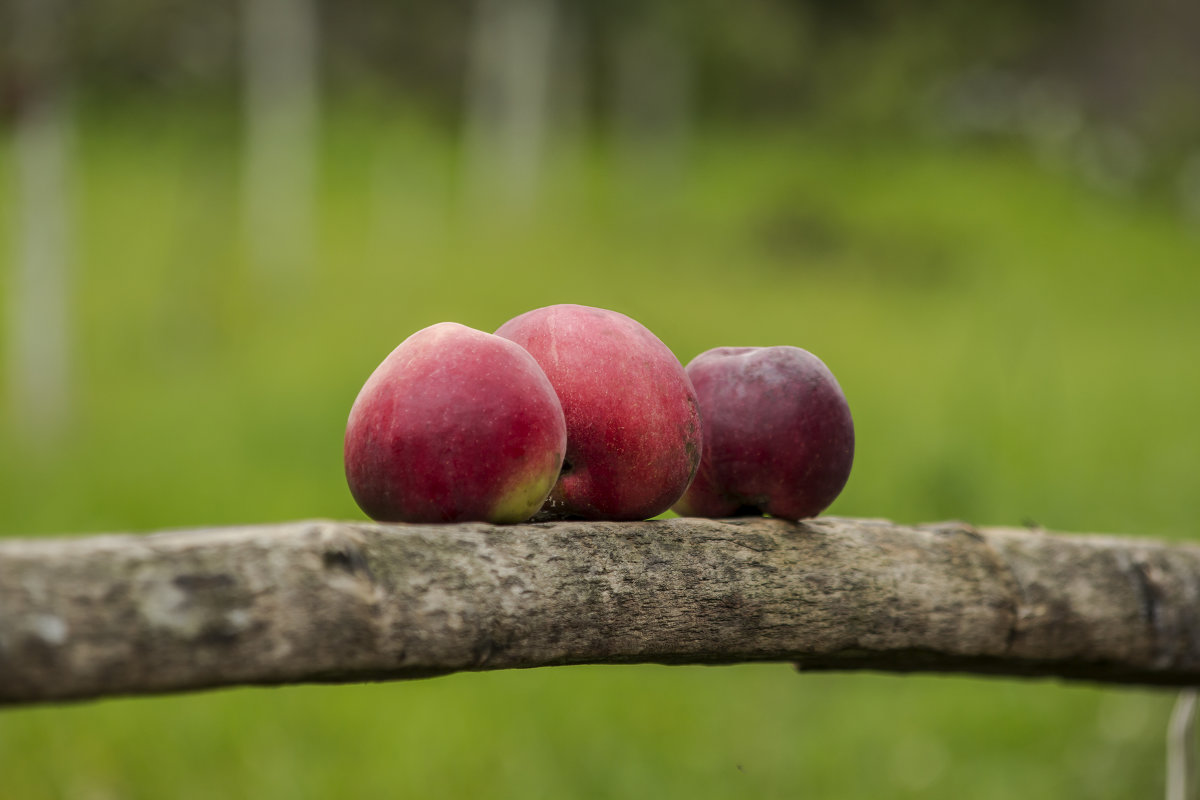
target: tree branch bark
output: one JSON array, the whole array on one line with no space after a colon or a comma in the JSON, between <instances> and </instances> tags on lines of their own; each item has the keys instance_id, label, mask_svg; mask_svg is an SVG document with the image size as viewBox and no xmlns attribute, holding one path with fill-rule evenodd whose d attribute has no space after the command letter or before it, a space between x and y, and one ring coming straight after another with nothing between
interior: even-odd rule
<instances>
[{"instance_id":1,"label":"tree branch bark","mask_svg":"<svg viewBox=\"0 0 1200 800\"><path fill-rule=\"evenodd\" d=\"M793 661L800 669L958 672L1181 686L1200 684L1200 547L1130 538L1052 534L951 523L911 527L875 520L821 518L797 524L771 519L706 520L680 519L634 523L567 522L523 525L392 525L322 521L137 535L0 541L0 704L20 704L241 685L420 678L460 671L593 663L720 664L753 661Z\"/></svg>"}]
</instances>

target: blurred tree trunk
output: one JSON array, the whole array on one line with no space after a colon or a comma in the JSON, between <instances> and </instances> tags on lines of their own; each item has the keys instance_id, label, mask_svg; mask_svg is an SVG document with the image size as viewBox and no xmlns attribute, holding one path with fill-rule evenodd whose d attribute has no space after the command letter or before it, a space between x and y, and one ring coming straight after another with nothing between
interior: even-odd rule
<instances>
[{"instance_id":1,"label":"blurred tree trunk","mask_svg":"<svg viewBox=\"0 0 1200 800\"><path fill-rule=\"evenodd\" d=\"M691 127L692 68L684 38L661 4L650 4L636 19L622 22L613 41L613 122L618 161L639 197L648 186L668 190L679 178Z\"/></svg>"},{"instance_id":2,"label":"blurred tree trunk","mask_svg":"<svg viewBox=\"0 0 1200 800\"><path fill-rule=\"evenodd\" d=\"M7 358L10 407L18 435L36 450L42 449L62 434L69 415L71 387L70 303L72 274L70 164L71 122L67 84L67 51L63 0L18 0L12 10L15 63L12 92L15 99L13 133L15 176L13 276L6 290L9 352Z\"/></svg>"},{"instance_id":3,"label":"blurred tree trunk","mask_svg":"<svg viewBox=\"0 0 1200 800\"><path fill-rule=\"evenodd\" d=\"M247 241L254 268L274 281L310 270L315 259L318 118L319 114L317 13L315 0L243 0L243 38L245 81L244 209Z\"/></svg>"},{"instance_id":4,"label":"blurred tree trunk","mask_svg":"<svg viewBox=\"0 0 1200 800\"><path fill-rule=\"evenodd\" d=\"M469 202L479 207L521 216L531 213L536 203L549 138L553 48L558 22L557 0L476 0L472 17L468 61L465 125L465 182Z\"/></svg>"},{"instance_id":5,"label":"blurred tree trunk","mask_svg":"<svg viewBox=\"0 0 1200 800\"><path fill-rule=\"evenodd\" d=\"M1161 111L1163 104L1186 103L1185 114L1195 110L1194 93L1196 81L1200 78L1200 47L1195 43L1200 34L1200 5L1193 0L1146 0L1140 3L1129 3L1122 0L1098 0L1082 7L1068 24L1059 28L1043 61L1050 71L1063 76L1084 96L1087 104L1104 116L1115 119L1134 118L1147 111Z\"/></svg>"}]
</instances>

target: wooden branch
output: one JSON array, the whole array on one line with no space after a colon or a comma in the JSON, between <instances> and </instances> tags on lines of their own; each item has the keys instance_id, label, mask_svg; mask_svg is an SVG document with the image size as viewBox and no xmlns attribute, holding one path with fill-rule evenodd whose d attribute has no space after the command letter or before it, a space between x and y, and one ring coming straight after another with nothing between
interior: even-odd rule
<instances>
[{"instance_id":1,"label":"wooden branch","mask_svg":"<svg viewBox=\"0 0 1200 800\"><path fill-rule=\"evenodd\" d=\"M67 539L0 541L0 703L28 703L236 685L416 678L461 671L592 663L723 663L788 660L805 669L965 672L1166 685L1200 685L1200 547L1128 538L1045 534L952 523L911 527L881 521L822 518L798 524L768 519L710 520L684 519L630 523L567 522L500 527L480 524L429 526L312 521L268 526Z\"/></svg>"}]
</instances>

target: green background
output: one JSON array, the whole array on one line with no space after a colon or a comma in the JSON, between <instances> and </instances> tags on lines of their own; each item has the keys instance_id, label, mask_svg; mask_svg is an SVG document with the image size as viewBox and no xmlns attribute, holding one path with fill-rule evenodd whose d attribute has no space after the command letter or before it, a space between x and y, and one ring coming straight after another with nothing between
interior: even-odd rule
<instances>
[{"instance_id":1,"label":"green background","mask_svg":"<svg viewBox=\"0 0 1200 800\"><path fill-rule=\"evenodd\" d=\"M1157 198L1102 193L1012 144L873 134L859 138L796 126L705 128L690 141L685 168L665 178L624 168L599 146L554 161L535 215L514 220L497 208L471 211L460 196L460 169L450 137L418 117L350 106L328 112L321 161L319 252L310 271L270 277L249 269L239 228L237 128L219 114L82 114L75 143L77 240L72 305L75 381L71 422L52 446L31 445L9 413L0 443L0 535L133 531L319 517L361 519L343 483L340 447L347 411L364 378L397 343L418 328L447 319L487 330L530 308L567 301L613 308L644 322L685 361L711 346L792 343L817 353L841 380L855 417L859 445L852 478L830 513L914 522L944 519L1181 539L1194 535L1200 455L1199 235ZM0 711L0 795L6 798L651 797L1127 798L1160 795L1169 692L996 679L797 674L788 664L728 667L578 667L461 675L409 683L225 691ZM0 215L0 258L11 260L14 214ZM2 151L0 179L12 181L11 151Z\"/></svg>"}]
</instances>

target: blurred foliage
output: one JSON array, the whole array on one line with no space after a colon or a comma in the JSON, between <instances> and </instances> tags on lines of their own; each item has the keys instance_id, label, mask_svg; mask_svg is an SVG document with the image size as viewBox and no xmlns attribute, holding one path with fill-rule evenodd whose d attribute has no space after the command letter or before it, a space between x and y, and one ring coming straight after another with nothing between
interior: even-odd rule
<instances>
[{"instance_id":1,"label":"blurred foliage","mask_svg":"<svg viewBox=\"0 0 1200 800\"><path fill-rule=\"evenodd\" d=\"M1140 6L1080 3L1076 0L995 0L967 5L944 0L922 3L900 0L749 0L735 7L713 0L679 5L660 0L557 0L564 62L585 73L591 93L602 95L610 80L619 41L640 25L662 25L681 41L696 66L697 105L705 114L725 117L862 115L894 121L907 118L902 105L935 82L971 67L1008 67L1030 78L1044 72L1102 103L1106 95L1135 91L1157 102L1194 82L1199 65L1184 42L1169 41L1169 31L1195 22L1195 12L1169 0L1153 0ZM145 0L61 0L61 18L71 63L86 91L108 102L162 95L237 93L241 41L239 0L149 2ZM427 3L416 0L353 0L319 4L324 72L329 91L339 95L367 91L454 117L460 110L469 30L478 2ZM1118 62L1131 45L1147 50L1141 60L1157 65L1114 75L1085 67L1094 61ZM20 42L0 36L0 75L17 71ZM11 28L17 0L0 6L0 29ZM1156 28L1145 24L1145 18L1160 20Z\"/></svg>"},{"instance_id":2,"label":"blurred foliage","mask_svg":"<svg viewBox=\"0 0 1200 800\"><path fill-rule=\"evenodd\" d=\"M393 346L416 329L449 318L487 331L533 306L570 301L614 308L645 322L685 361L713 345L792 343L817 352L840 378L855 415L859 446L853 476L831 513L1193 537L1200 458L1200 321L1200 111L1194 101L1196 50L1171 45L1194 29L1195 4L1009 0L1003 3L752 0L741 4L577 1L559 5L574 36L564 43L587 124L573 148L549 147L533 210L518 214L500 197L466 197L458 131L473 2L321 3L324 110L316 268L272 279L248 263L240 213L239 2L93 0L62 5L76 105L73 306L76 392L71 423L54 442L34 442L0 405L0 536L359 517L343 481L340 456L346 413L363 380ZM0 798L14 798L628 797L1121 798L1159 795L1169 694L970 678L800 675L784 664L724 668L554 668L375 686L244 690L0 712ZM671 158L626 159L608 134L620 40L642 24L674 36L691 64L691 135L666 142ZM0 36L0 133L31 92L19 46ZM8 276L17 216L0 203L0 275ZM12 148L0 149L0 186L13 184ZM0 32L9 30L15 3L0 4Z\"/></svg>"},{"instance_id":3,"label":"blurred foliage","mask_svg":"<svg viewBox=\"0 0 1200 800\"><path fill-rule=\"evenodd\" d=\"M1191 42L1200 20L1200 5L1159 0L1144 3L1011 0L969 4L894 0L748 0L735 8L710 0L682 5L659 0L556 0L554 113L592 138L604 138L621 112L618 83L623 70L643 70L652 83L657 63L623 64L631 41L647 29L678 50L686 75L679 101L693 123L772 125L783 121L842 134L893 136L920 134L1018 142L1052 164L1080 173L1098 187L1174 198L1187 215L1200 219L1200 109L1193 92L1200 79L1200 50ZM240 0L148 2L144 0L60 0L66 66L76 95L98 113L117 113L125 107L183 100L229 113L240 96L244 47ZM448 130L457 130L469 106L464 97L472 51L472 24L486 0L433 3L369 0L328 3L316 1L320 31L320 71L324 95L336 103L359 99L437 119ZM0 125L14 116L38 88L17 36L0 36ZM0 30L11 29L18 0L0 5Z\"/></svg>"},{"instance_id":4,"label":"blurred foliage","mask_svg":"<svg viewBox=\"0 0 1200 800\"><path fill-rule=\"evenodd\" d=\"M698 133L677 173L638 173L601 147L555 157L532 218L512 218L499 203L478 209L461 203L456 145L422 117L377 106L332 108L323 139L318 269L273 281L247 268L238 224L238 127L225 115L159 106L80 117L76 140L79 236L73 300L78 379L74 421L54 446L34 445L11 423L0 436L0 533L12 535L214 525L312 517L360 518L342 480L340 446L347 410L364 378L395 344L419 327L450 318L488 331L532 306L571 301L614 308L645 322L685 361L713 345L791 343L813 350L837 373L854 410L860 446L853 476L832 513L920 521L936 519L1194 537L1195 475L1200 473L1200 324L1194 312L1200 281L1198 232L1154 202L1096 192L1005 144L714 128ZM786 664L725 668L554 668L375 686L244 690L0 712L0 795L17 800L49 798L606 797L726 797L1123 798L1161 795L1162 739L1171 698L1162 693L990 679L799 675ZM12 217L0 213L0 259L11 255ZM5 150L0 185L13 171Z\"/></svg>"}]
</instances>

